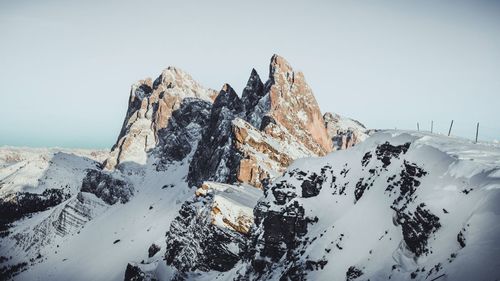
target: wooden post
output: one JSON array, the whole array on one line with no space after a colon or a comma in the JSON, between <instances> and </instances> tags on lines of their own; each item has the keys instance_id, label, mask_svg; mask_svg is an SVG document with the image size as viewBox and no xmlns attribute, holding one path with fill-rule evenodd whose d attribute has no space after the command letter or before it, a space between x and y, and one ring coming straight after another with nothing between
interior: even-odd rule
<instances>
[{"instance_id":1,"label":"wooden post","mask_svg":"<svg viewBox=\"0 0 500 281\"><path fill-rule=\"evenodd\" d=\"M479 142L478 141L478 135L479 123L478 121L476 128L476 132L475 143Z\"/></svg>"},{"instance_id":2,"label":"wooden post","mask_svg":"<svg viewBox=\"0 0 500 281\"><path fill-rule=\"evenodd\" d=\"M450 136L453 124L454 120L452 120L450 126L448 134L448 136Z\"/></svg>"},{"instance_id":3,"label":"wooden post","mask_svg":"<svg viewBox=\"0 0 500 281\"><path fill-rule=\"evenodd\" d=\"M419 123L417 121L417 131L419 131Z\"/></svg>"},{"instance_id":4,"label":"wooden post","mask_svg":"<svg viewBox=\"0 0 500 281\"><path fill-rule=\"evenodd\" d=\"M431 120L431 133L433 133L433 120Z\"/></svg>"}]
</instances>

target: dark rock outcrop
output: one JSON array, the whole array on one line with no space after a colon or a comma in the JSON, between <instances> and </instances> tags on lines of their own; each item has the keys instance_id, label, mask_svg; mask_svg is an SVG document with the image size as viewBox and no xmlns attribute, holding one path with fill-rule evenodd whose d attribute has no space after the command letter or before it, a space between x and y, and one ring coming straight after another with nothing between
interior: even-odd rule
<instances>
[{"instance_id":1,"label":"dark rock outcrop","mask_svg":"<svg viewBox=\"0 0 500 281\"><path fill-rule=\"evenodd\" d=\"M240 99L232 88L226 83L215 100L211 110L209 122L203 133L201 143L194 155L189 170L188 181L191 186L199 186L202 182L207 180L221 182L232 183L236 181L236 176L235 172L241 159L241 154L233 147L232 121L236 118L242 116L243 109L243 105Z\"/></svg>"},{"instance_id":2,"label":"dark rock outcrop","mask_svg":"<svg viewBox=\"0 0 500 281\"><path fill-rule=\"evenodd\" d=\"M397 212L397 223L401 225L404 239L407 246L417 257L429 253L428 242L430 236L438 230L441 226L439 217L433 214L428 210L423 208L426 206L422 203L416 208L415 212L411 213L400 211Z\"/></svg>"},{"instance_id":3,"label":"dark rock outcrop","mask_svg":"<svg viewBox=\"0 0 500 281\"><path fill-rule=\"evenodd\" d=\"M351 281L356 279L362 276L363 274L362 270L354 266L351 266L346 273L346 281Z\"/></svg>"},{"instance_id":4,"label":"dark rock outcrop","mask_svg":"<svg viewBox=\"0 0 500 281\"><path fill-rule=\"evenodd\" d=\"M188 179L190 186L198 186L205 180L225 182L229 183L240 182L247 183L260 188L271 178L280 173L296 158L317 155L323 155L332 150L331 141L327 134L319 107L302 73L294 71L285 59L279 56L275 55L271 58L269 80L264 84L255 70L252 70L251 75L240 99L229 85L225 85L215 100L210 115L210 120L203 132L203 136L191 163Z\"/></svg>"},{"instance_id":5,"label":"dark rock outcrop","mask_svg":"<svg viewBox=\"0 0 500 281\"><path fill-rule=\"evenodd\" d=\"M394 158L399 159L399 155L406 153L409 148L410 144L411 143L406 143L401 145L397 145L395 146L391 144L388 142L385 143L378 146L375 153L377 157L377 159L383 162L383 168L385 168L389 165L391 164L391 158Z\"/></svg>"},{"instance_id":6,"label":"dark rock outcrop","mask_svg":"<svg viewBox=\"0 0 500 281\"><path fill-rule=\"evenodd\" d=\"M182 103L179 109L174 111L167 127L159 130L158 135L159 143L157 147L156 152L159 158L159 162L157 166L157 170L164 170L168 164L177 161L181 161L187 157L187 155L194 151L202 135L202 131L209 121L210 112L212 105L211 103L200 99L192 98L185 98Z\"/></svg>"},{"instance_id":7,"label":"dark rock outcrop","mask_svg":"<svg viewBox=\"0 0 500 281\"><path fill-rule=\"evenodd\" d=\"M161 250L161 247L156 244L153 243L149 248L148 251L148 257L150 258L152 257Z\"/></svg>"},{"instance_id":8,"label":"dark rock outcrop","mask_svg":"<svg viewBox=\"0 0 500 281\"><path fill-rule=\"evenodd\" d=\"M217 271L226 271L231 269L240 260L240 252L245 246L246 237L242 234L232 230L216 226L212 223L211 215L212 209L210 204L213 194L208 194L203 197L198 197L191 201L185 202L182 206L178 216L173 221L167 234L167 247L165 257L167 264L175 267L181 272L185 272L197 270L204 271L216 270Z\"/></svg>"},{"instance_id":9,"label":"dark rock outcrop","mask_svg":"<svg viewBox=\"0 0 500 281\"><path fill-rule=\"evenodd\" d=\"M125 272L124 281L145 281L146 279L146 274L136 265L135 265L128 263Z\"/></svg>"},{"instance_id":10,"label":"dark rock outcrop","mask_svg":"<svg viewBox=\"0 0 500 281\"><path fill-rule=\"evenodd\" d=\"M123 180L115 178L110 174L99 170L89 170L82 183L81 192L86 192L94 194L108 204L112 205L118 202L122 203L126 203L133 194L133 188L130 184Z\"/></svg>"},{"instance_id":11,"label":"dark rock outcrop","mask_svg":"<svg viewBox=\"0 0 500 281\"><path fill-rule=\"evenodd\" d=\"M252 122L252 113L255 116L263 116L262 112L258 113L256 108L259 104L260 101L266 94L263 82L262 82L260 77L255 69L252 69L251 74L246 86L243 91L242 96L242 102L246 113L245 119L249 122L255 127L259 128L260 126L259 122ZM257 120L261 120L258 117Z\"/></svg>"},{"instance_id":12,"label":"dark rock outcrop","mask_svg":"<svg viewBox=\"0 0 500 281\"><path fill-rule=\"evenodd\" d=\"M247 278L251 275L264 276L270 272L275 265L284 262L290 265L290 268L281 273L281 280L305 280L306 271L315 269L317 265L322 268L326 262L313 261L306 258L299 262L300 253L302 249L308 242L304 238L308 231L308 225L317 222L317 218L313 218L306 216L305 211L300 202L296 199L299 195L301 188L297 188L293 185L289 184L285 181L281 181L270 186L265 192L265 198L258 203L254 210L255 220L256 226L250 240L249 249L246 258L252 266L251 270L242 275L243 279ZM311 180L314 182L309 184L316 186L316 176L311 176L306 180ZM301 173L293 173L290 175L301 178L305 176Z\"/></svg>"}]
</instances>

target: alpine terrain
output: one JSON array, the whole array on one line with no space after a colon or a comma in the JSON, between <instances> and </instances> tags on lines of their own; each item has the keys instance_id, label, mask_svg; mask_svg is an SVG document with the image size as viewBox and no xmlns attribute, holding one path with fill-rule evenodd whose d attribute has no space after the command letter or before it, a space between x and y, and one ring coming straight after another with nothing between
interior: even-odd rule
<instances>
[{"instance_id":1,"label":"alpine terrain","mask_svg":"<svg viewBox=\"0 0 500 281\"><path fill-rule=\"evenodd\" d=\"M304 74L295 70L282 56L274 55L270 61L268 78L263 79L254 68L241 95L226 83L218 91L204 87L178 67L168 67L155 79L147 78L132 85L126 114L116 142L110 151L63 149L0 148L0 280L349 280L500 280L500 145L422 132L367 129L361 122L333 113L322 113Z\"/></svg>"}]
</instances>

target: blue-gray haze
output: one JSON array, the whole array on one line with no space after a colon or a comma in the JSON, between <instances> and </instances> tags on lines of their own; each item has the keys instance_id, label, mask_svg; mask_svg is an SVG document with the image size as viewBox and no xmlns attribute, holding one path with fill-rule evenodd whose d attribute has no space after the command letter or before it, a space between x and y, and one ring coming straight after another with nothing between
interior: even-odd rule
<instances>
[{"instance_id":1,"label":"blue-gray haze","mask_svg":"<svg viewBox=\"0 0 500 281\"><path fill-rule=\"evenodd\" d=\"M125 1L0 0L0 145L91 147L110 147L116 139L125 114L130 86L134 81L147 77L156 77L167 65L175 65L185 70L205 86L218 89L227 81L240 93L253 67L265 78L268 74L268 62L273 53L282 54L295 68L303 71L316 96L323 111L331 111L358 119L371 128L391 128L414 129L419 121L421 129L428 129L432 119L438 132L446 132L451 119L455 120L454 134L470 138L474 137L476 121L481 123L480 138L487 140L500 139L500 4L496 1L237 1Z\"/></svg>"}]
</instances>

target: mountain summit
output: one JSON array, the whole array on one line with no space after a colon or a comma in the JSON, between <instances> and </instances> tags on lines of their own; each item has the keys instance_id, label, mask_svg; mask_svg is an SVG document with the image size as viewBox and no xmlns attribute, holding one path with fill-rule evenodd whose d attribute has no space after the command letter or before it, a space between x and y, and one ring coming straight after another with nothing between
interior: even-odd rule
<instances>
[{"instance_id":1,"label":"mountain summit","mask_svg":"<svg viewBox=\"0 0 500 281\"><path fill-rule=\"evenodd\" d=\"M193 137L192 134L176 141L180 142L187 141L182 149L194 152L188 179L189 185L198 186L204 181L208 180L229 183L245 183L262 188L263 182L277 176L296 158L310 156L321 156L333 150L332 138L327 131L321 112L312 92L301 72L296 72L284 58L278 55L273 55L270 61L268 82L263 83L256 70L252 69L248 82L240 98L229 84L224 84L219 93L204 88L194 81L189 75L175 67L169 67L152 83L150 79L140 81L132 86L127 113L118 140L104 166L107 171L121 166L126 167L128 163L134 165L143 165L147 163L149 155L160 157L158 169L170 160L164 158L166 150L171 150L172 144L160 141L169 135L177 133L167 129L177 123L170 122L175 112L187 104L198 103L202 100L210 103L210 114L206 116L206 127L197 131L198 139L186 140ZM188 123L190 114L177 115Z\"/></svg>"}]
</instances>

